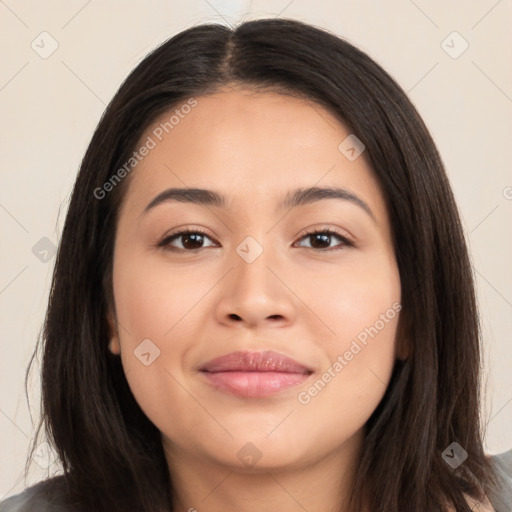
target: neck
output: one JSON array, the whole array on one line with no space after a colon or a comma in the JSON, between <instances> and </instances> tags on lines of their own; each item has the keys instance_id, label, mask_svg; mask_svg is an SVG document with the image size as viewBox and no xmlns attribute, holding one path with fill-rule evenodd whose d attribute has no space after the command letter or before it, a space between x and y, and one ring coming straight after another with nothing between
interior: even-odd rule
<instances>
[{"instance_id":1,"label":"neck","mask_svg":"<svg viewBox=\"0 0 512 512\"><path fill-rule=\"evenodd\" d=\"M175 445L171 448L164 446L172 480L174 512L236 512L260 512L264 510L278 510L282 512L349 512L348 503L362 443L362 431L336 450L317 460L301 464L290 464L286 467L257 465L251 468L221 464L204 456L198 457L177 449Z\"/></svg>"}]
</instances>

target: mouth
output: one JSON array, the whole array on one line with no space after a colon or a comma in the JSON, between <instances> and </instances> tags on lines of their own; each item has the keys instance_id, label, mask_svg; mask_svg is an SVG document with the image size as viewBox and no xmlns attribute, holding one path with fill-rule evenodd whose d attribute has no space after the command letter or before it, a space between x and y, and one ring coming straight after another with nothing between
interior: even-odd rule
<instances>
[{"instance_id":1,"label":"mouth","mask_svg":"<svg viewBox=\"0 0 512 512\"><path fill-rule=\"evenodd\" d=\"M209 361L200 368L200 372L212 386L221 391L244 397L261 397L273 395L291 387L300 385L306 381L313 372L313 370L282 354L272 351L263 351L261 352L234 352Z\"/></svg>"}]
</instances>

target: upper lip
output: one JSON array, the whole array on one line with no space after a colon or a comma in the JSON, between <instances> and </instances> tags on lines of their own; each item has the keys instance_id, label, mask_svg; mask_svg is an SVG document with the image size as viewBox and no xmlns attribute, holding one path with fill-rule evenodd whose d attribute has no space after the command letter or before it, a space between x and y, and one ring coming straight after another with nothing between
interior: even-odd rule
<instances>
[{"instance_id":1,"label":"upper lip","mask_svg":"<svg viewBox=\"0 0 512 512\"><path fill-rule=\"evenodd\" d=\"M267 350L258 352L240 351L230 353L211 360L200 367L200 371L207 372L227 372L231 371L256 372L304 373L305 374L313 373L311 369L301 364L289 357L274 351Z\"/></svg>"}]
</instances>

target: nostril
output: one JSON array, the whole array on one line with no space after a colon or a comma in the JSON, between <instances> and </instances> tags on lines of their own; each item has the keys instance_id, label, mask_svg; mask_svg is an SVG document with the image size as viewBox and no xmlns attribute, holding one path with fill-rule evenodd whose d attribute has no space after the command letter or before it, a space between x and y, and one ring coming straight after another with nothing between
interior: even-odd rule
<instances>
[{"instance_id":1,"label":"nostril","mask_svg":"<svg viewBox=\"0 0 512 512\"><path fill-rule=\"evenodd\" d=\"M236 314L229 314L230 319L236 320L238 320L236 321L241 320L241 317Z\"/></svg>"}]
</instances>

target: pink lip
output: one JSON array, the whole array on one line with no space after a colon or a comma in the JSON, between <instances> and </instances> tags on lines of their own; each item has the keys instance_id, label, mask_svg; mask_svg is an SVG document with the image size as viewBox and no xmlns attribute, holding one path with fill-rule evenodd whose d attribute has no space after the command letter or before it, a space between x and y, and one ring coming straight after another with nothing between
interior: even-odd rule
<instances>
[{"instance_id":1,"label":"pink lip","mask_svg":"<svg viewBox=\"0 0 512 512\"><path fill-rule=\"evenodd\" d=\"M249 397L259 397L271 395L287 388L301 384L313 373L311 369L284 355L271 351L264 351L260 352L236 352L211 360L199 369L202 373L215 388L240 396Z\"/></svg>"}]
</instances>

